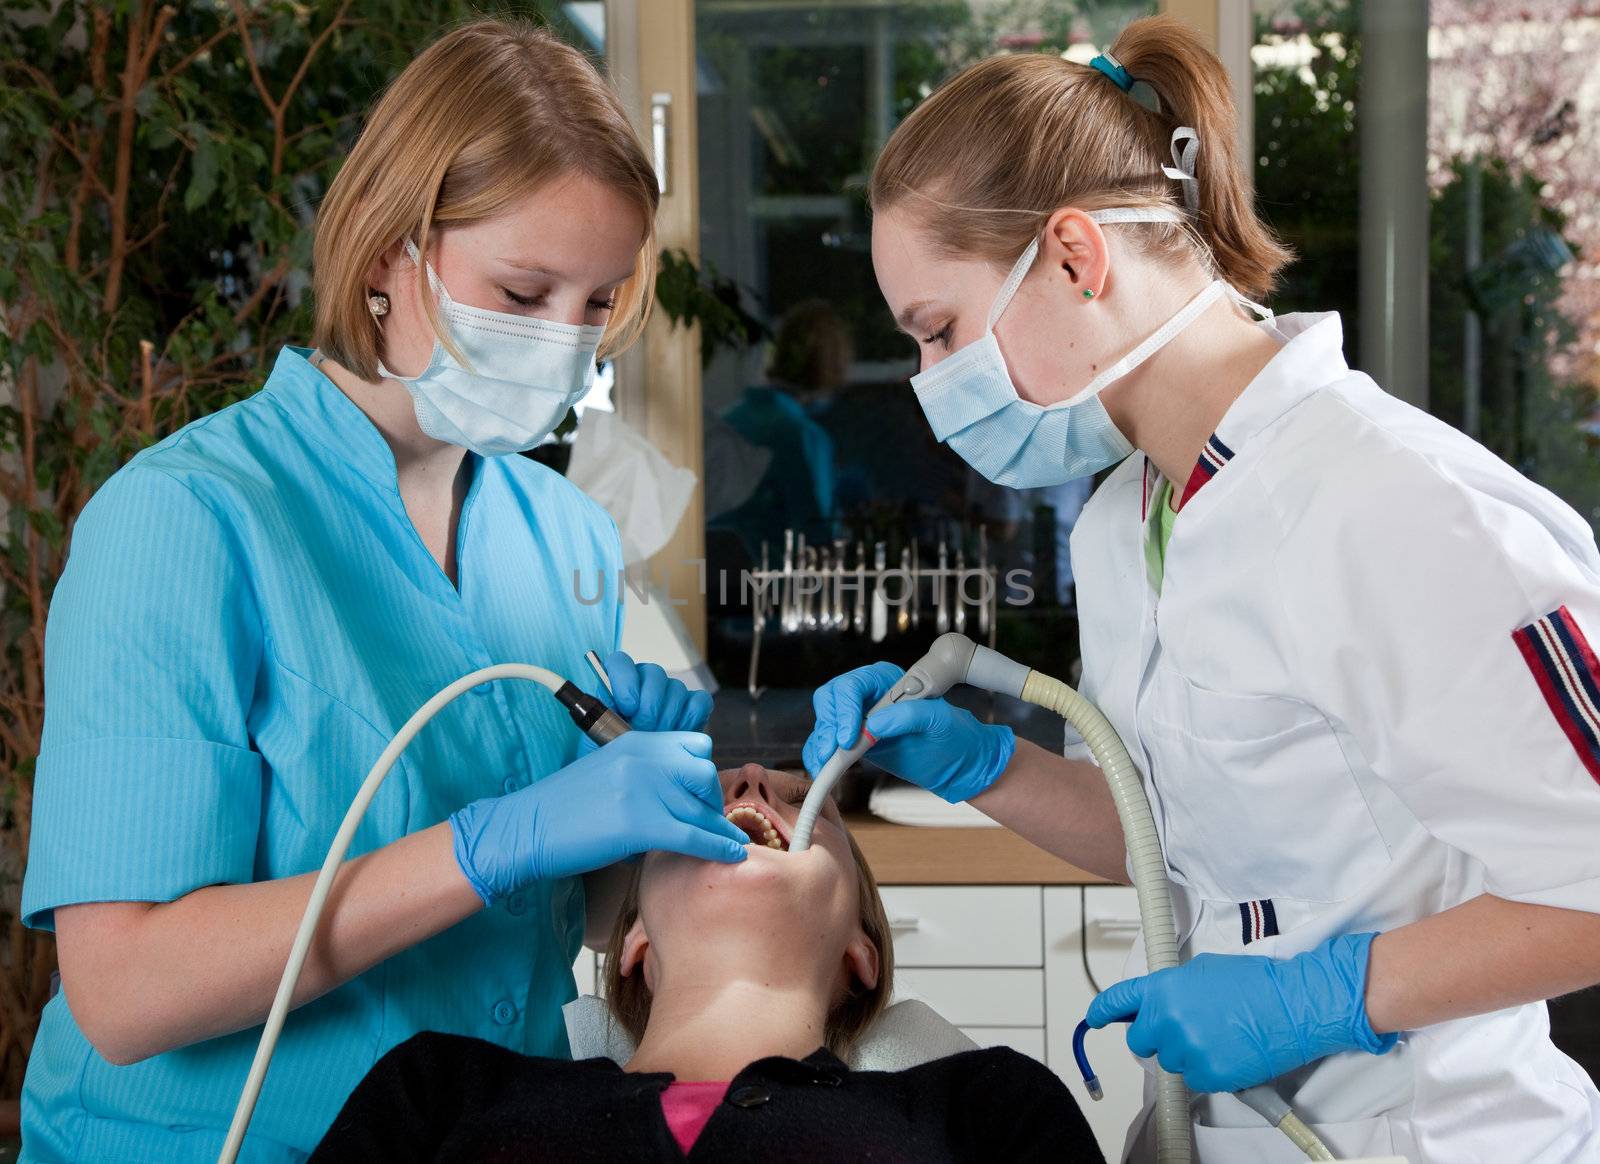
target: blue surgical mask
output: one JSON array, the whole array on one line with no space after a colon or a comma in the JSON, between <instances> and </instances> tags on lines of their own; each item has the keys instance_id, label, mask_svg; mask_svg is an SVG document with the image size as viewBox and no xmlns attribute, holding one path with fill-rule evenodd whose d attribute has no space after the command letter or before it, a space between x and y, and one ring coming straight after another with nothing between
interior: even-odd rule
<instances>
[{"instance_id":1,"label":"blue surgical mask","mask_svg":"<svg viewBox=\"0 0 1600 1164\"><path fill-rule=\"evenodd\" d=\"M401 383L411 395L420 428L431 437L490 457L532 449L551 433L592 386L596 368L596 351L605 329L594 325L572 325L472 307L453 301L429 263L426 268L444 327L467 362L459 361L437 337L427 367L415 377L402 377L380 366L380 373ZM423 262L413 242L407 239L406 252L415 264Z\"/></svg>"},{"instance_id":2,"label":"blue surgical mask","mask_svg":"<svg viewBox=\"0 0 1600 1164\"><path fill-rule=\"evenodd\" d=\"M1127 456L1134 448L1109 417L1099 396L1104 388L1130 373L1225 295L1248 304L1224 282L1214 281L1136 348L1102 371L1070 399L1045 406L1022 399L1016 390L993 329L1038 256L1037 239L1018 258L990 309L984 335L910 381L935 435L991 482L1015 488L1046 487L1089 476ZM1183 221L1178 211L1159 208L1117 208L1091 212L1089 217L1100 224Z\"/></svg>"}]
</instances>

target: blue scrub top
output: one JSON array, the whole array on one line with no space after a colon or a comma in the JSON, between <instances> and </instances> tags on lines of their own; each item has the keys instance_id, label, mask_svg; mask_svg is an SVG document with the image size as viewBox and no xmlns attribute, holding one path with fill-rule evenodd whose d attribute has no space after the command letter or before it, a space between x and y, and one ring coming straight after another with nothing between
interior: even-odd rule
<instances>
[{"instance_id":1,"label":"blue scrub top","mask_svg":"<svg viewBox=\"0 0 1600 1164\"><path fill-rule=\"evenodd\" d=\"M435 691L472 669L507 660L538 663L593 691L584 650L613 650L620 640L619 542L611 517L557 474L521 456L478 459L458 530L458 591L430 555L404 510L390 448L364 414L297 349L285 349L260 393L193 424L136 457L98 492L81 515L47 624L45 733L36 776L31 858L22 895L26 923L50 929L55 906L94 901L169 901L203 886L287 877L316 870L360 782L392 734ZM472 1034L531 1055L569 1054L559 1007L576 994L571 968L583 934L582 883L568 879L541 883L390 959L288 1017L241 1159L253 1162L303 1160L359 1080L385 1051L422 1029ZM258 1027L117 1068L100 1057L81 1034L63 994L48 1004L25 1078L22 1159L112 1162L215 1160L258 1038ZM547 691L527 682L502 681L474 689L445 708L408 748L371 805L351 847L352 857L439 822L465 803L532 783L574 759L580 735Z\"/></svg>"}]
</instances>

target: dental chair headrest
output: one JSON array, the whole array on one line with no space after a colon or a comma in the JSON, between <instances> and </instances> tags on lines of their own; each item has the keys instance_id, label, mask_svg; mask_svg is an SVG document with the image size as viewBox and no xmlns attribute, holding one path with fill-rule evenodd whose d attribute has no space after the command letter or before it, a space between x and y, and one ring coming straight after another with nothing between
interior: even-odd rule
<instances>
[{"instance_id":1,"label":"dental chair headrest","mask_svg":"<svg viewBox=\"0 0 1600 1164\"><path fill-rule=\"evenodd\" d=\"M976 1048L976 1044L921 1001L909 999L890 1004L866 1031L849 1057L848 1066L855 1070L895 1071ZM562 1007L573 1059L605 1057L623 1065L631 1058L635 1048L634 1040L611 1016L603 998L585 994Z\"/></svg>"}]
</instances>

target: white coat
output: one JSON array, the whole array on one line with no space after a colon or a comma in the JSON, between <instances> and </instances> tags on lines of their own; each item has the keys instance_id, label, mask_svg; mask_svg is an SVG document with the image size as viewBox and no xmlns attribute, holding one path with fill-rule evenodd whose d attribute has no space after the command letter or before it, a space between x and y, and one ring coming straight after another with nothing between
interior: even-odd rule
<instances>
[{"instance_id":1,"label":"white coat","mask_svg":"<svg viewBox=\"0 0 1600 1164\"><path fill-rule=\"evenodd\" d=\"M1336 934L1391 930L1486 893L1512 900L1600 913L1600 680L1588 642L1600 645L1600 558L1590 527L1564 503L1452 428L1387 394L1343 362L1340 320L1334 315L1286 316L1271 324L1285 345L1226 412L1184 492L1157 592L1145 563L1157 472L1136 453L1089 500L1071 540L1082 622L1083 692L1103 709L1141 767L1164 847L1185 958L1204 951L1291 957ZM1552 1164L1600 1160L1600 1095L1583 1071L1549 1042L1547 1006L1538 1003L1407 1033L1389 1055L1340 1054L1279 1080L1280 1090L1340 1158L1400 1154L1415 1164ZM1253 1164L1304 1159L1286 1140L1230 1095L1196 1104L1197 1158L1204 1164ZM1129 1134L1129 1159L1154 1159L1148 1106ZM1128 973L1145 971L1136 947Z\"/></svg>"}]
</instances>

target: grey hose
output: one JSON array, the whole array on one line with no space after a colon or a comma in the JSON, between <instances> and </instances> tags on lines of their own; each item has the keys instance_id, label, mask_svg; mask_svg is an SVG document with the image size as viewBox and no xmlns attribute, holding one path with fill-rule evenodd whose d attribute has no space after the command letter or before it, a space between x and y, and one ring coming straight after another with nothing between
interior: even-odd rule
<instances>
[{"instance_id":1,"label":"grey hose","mask_svg":"<svg viewBox=\"0 0 1600 1164\"><path fill-rule=\"evenodd\" d=\"M1151 972L1179 965L1178 942L1163 853L1138 770L1112 725L1096 707L1066 684L1033 670L1022 687L1021 699L1058 713L1080 734L1106 777L1122 827L1140 912L1147 965ZM1158 1164L1187 1164L1192 1158L1192 1138L1188 1091L1181 1077L1159 1069L1155 1109Z\"/></svg>"}]
</instances>

